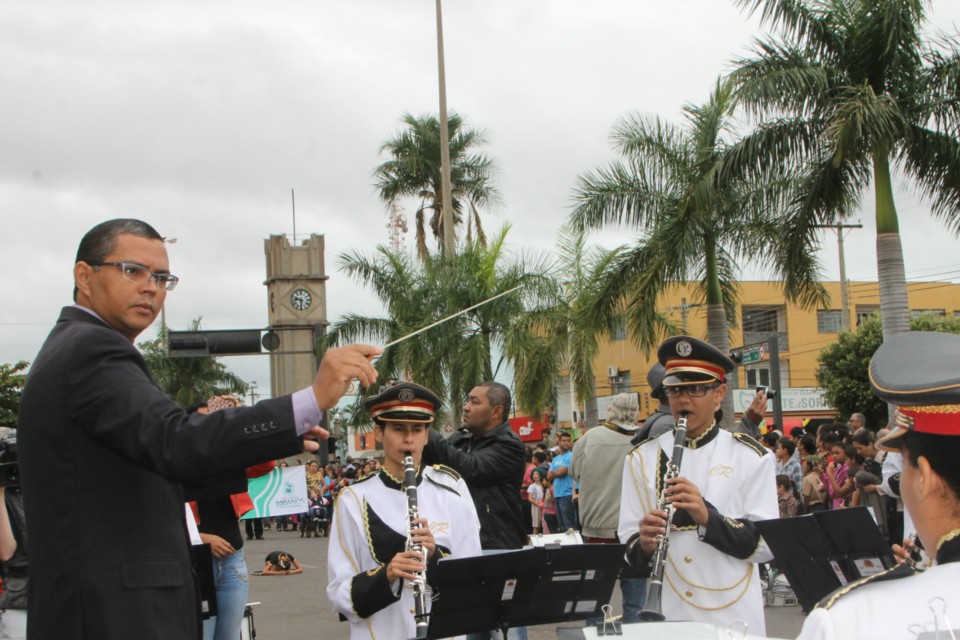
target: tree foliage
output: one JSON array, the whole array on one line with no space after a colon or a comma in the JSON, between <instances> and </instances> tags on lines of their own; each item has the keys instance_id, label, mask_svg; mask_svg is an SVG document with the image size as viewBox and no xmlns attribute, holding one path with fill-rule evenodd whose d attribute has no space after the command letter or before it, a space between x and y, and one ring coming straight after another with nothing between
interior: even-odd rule
<instances>
[{"instance_id":1,"label":"tree foliage","mask_svg":"<svg viewBox=\"0 0 960 640\"><path fill-rule=\"evenodd\" d=\"M864 320L855 332L842 332L836 342L822 350L818 359L821 366L816 373L818 384L824 391L824 396L828 404L836 409L840 417L845 419L855 412L865 413L867 424L873 427L884 426L887 421L887 405L876 397L872 391L868 375L870 359L882 342L882 328L879 316L875 315ZM960 334L960 318L943 318L928 314L911 318L911 331L936 331Z\"/></svg>"},{"instance_id":2,"label":"tree foliage","mask_svg":"<svg viewBox=\"0 0 960 640\"><path fill-rule=\"evenodd\" d=\"M201 357L171 358L166 351L166 329L162 328L160 334L156 339L139 343L138 347L142 352L155 383L179 405L186 407L218 395L229 394L245 394L247 387L247 383L231 372L215 357ZM202 320L197 318L191 322L190 331L198 331Z\"/></svg>"},{"instance_id":3,"label":"tree foliage","mask_svg":"<svg viewBox=\"0 0 960 640\"><path fill-rule=\"evenodd\" d=\"M401 118L406 128L381 145L380 152L388 154L390 158L377 167L374 174L379 197L388 206L405 197L418 198L421 203L416 212L416 238L418 257L426 259L429 253L426 234L427 225L442 248L443 227L441 155L439 118L434 115L416 117L408 113ZM448 118L451 193L454 227L462 226L466 217L466 243L471 244L475 240L483 245L486 239L477 208L494 204L500 199L493 182L495 164L491 158L474 150L485 143L482 132L465 126L463 117L453 112ZM433 211L428 222L426 219L426 210Z\"/></svg>"},{"instance_id":4,"label":"tree foliage","mask_svg":"<svg viewBox=\"0 0 960 640\"><path fill-rule=\"evenodd\" d=\"M438 426L447 421L459 426L460 407L467 392L477 383L495 378L508 358L505 340L513 322L524 312L554 305L559 294L545 258L531 255L512 258L506 254L507 227L483 245L476 241L469 243L452 259L441 254L429 254L422 262L380 246L372 258L353 251L340 255L341 269L374 292L384 306L386 316L376 317L348 314L332 325L326 335L324 347L364 340L385 344L516 287L521 288L387 349L377 362L380 380L408 379L432 389L446 401L445 412L436 419ZM354 410L351 426L362 426L367 417L362 410Z\"/></svg>"},{"instance_id":5,"label":"tree foliage","mask_svg":"<svg viewBox=\"0 0 960 640\"><path fill-rule=\"evenodd\" d=\"M740 264L751 260L774 269L784 282L784 296L806 308L826 301L813 251L809 251L787 269L775 259L784 244L777 216L791 193L792 177L775 172L746 179L722 171L731 149L736 147L735 102L729 83L718 81L706 104L684 106L682 127L659 117L631 115L618 122L611 137L621 159L578 179L572 223L578 229L625 225L641 235L632 246L623 247L591 288L593 299L589 312L608 325L618 313L625 315L632 340L647 353L674 330L658 306L664 293L678 284L697 283L697 296L707 304L708 328L707 340L721 351L729 352L729 327L735 324L739 290L735 276ZM733 414L732 397L726 397L724 411L727 421Z\"/></svg>"},{"instance_id":6,"label":"tree foliage","mask_svg":"<svg viewBox=\"0 0 960 640\"><path fill-rule=\"evenodd\" d=\"M800 188L785 214L782 234L788 245L784 264L804 259L823 225L831 226L857 213L864 193L872 187L876 207L878 275L884 336L908 330L909 310L898 218L893 191L892 168L909 177L931 206L931 211L955 233L960 232L960 43L955 36L924 34L928 0L735 0L741 7L760 12L762 23L774 32L755 40L753 57L737 61L731 77L740 105L759 120L757 128L733 149L723 173L758 177L786 169L799 176Z\"/></svg>"},{"instance_id":7,"label":"tree foliage","mask_svg":"<svg viewBox=\"0 0 960 640\"><path fill-rule=\"evenodd\" d=\"M20 401L26 377L25 371L28 366L27 361L19 361L12 364L5 363L0 365L0 427L16 428Z\"/></svg>"}]
</instances>

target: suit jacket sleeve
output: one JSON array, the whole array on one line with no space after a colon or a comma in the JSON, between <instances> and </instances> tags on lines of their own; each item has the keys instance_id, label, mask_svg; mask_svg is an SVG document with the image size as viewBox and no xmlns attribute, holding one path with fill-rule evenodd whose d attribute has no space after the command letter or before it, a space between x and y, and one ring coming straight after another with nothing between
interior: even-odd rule
<instances>
[{"instance_id":1,"label":"suit jacket sleeve","mask_svg":"<svg viewBox=\"0 0 960 640\"><path fill-rule=\"evenodd\" d=\"M63 369L71 420L90 437L138 466L175 481L197 480L222 472L232 471L302 451L302 439L297 436L293 418L292 402L289 397L267 400L252 407L225 410L208 415L189 415L155 385L140 353L118 333L106 327L94 327L80 335L92 339L76 340Z\"/></svg>"},{"instance_id":2,"label":"suit jacket sleeve","mask_svg":"<svg viewBox=\"0 0 960 640\"><path fill-rule=\"evenodd\" d=\"M438 462L451 467L457 471L470 486L494 486L515 483L519 486L522 479L522 468L524 456L523 444L518 437L500 437L495 434L496 441L468 452L455 447L451 441L442 437L438 432L431 430L429 442L426 451L426 457L429 463ZM521 468L520 476L517 475L518 460Z\"/></svg>"}]
</instances>

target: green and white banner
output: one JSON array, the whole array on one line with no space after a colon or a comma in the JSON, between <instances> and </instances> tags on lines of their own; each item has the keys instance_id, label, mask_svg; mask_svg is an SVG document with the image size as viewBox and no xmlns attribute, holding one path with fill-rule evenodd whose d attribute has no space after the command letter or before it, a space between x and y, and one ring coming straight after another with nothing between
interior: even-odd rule
<instances>
[{"instance_id":1,"label":"green and white banner","mask_svg":"<svg viewBox=\"0 0 960 640\"><path fill-rule=\"evenodd\" d=\"M260 477L248 479L248 492L254 505L254 509L243 515L241 519L247 519L297 514L308 512L306 476L306 468L303 466L275 468L271 473Z\"/></svg>"}]
</instances>

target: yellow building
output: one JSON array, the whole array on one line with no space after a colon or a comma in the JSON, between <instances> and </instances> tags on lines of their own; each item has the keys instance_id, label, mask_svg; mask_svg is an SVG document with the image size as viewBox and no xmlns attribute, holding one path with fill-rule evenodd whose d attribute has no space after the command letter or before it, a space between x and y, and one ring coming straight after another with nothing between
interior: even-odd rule
<instances>
[{"instance_id":1,"label":"yellow building","mask_svg":"<svg viewBox=\"0 0 960 640\"><path fill-rule=\"evenodd\" d=\"M791 415L817 416L832 415L832 410L820 397L815 376L818 355L823 348L833 343L839 335L842 317L840 282L824 282L831 299L831 308L805 310L785 302L777 282L741 282L741 307L738 314L739 326L730 331L731 350L746 346L759 361L751 364L739 366L732 380L735 409L738 415L753 396L755 385L769 386L771 377L769 352L757 353L771 335L777 335L780 354L780 390L785 418ZM650 398L646 375L655 360L655 352L648 356L639 351L621 327L611 340L602 345L594 365L600 420L605 417L605 398L620 393L634 391L640 394L641 416L656 410L657 400ZM909 305L914 314L931 313L943 316L960 315L960 285L947 282L908 283ZM704 339L706 332L706 308L693 303L696 298L694 286L676 287L662 298L660 309L667 313L681 332ZM876 282L848 282L850 325L854 329L863 317L879 312L879 290ZM568 378L561 378L558 385L558 421L562 427L583 416L579 409L572 406Z\"/></svg>"}]
</instances>

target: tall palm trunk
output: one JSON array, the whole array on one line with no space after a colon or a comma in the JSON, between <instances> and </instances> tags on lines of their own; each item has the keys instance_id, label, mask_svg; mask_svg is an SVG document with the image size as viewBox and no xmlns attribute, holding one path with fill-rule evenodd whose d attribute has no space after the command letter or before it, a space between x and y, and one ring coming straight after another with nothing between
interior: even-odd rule
<instances>
[{"instance_id":1,"label":"tall palm trunk","mask_svg":"<svg viewBox=\"0 0 960 640\"><path fill-rule=\"evenodd\" d=\"M707 288L706 296L707 300L707 341L724 354L730 354L729 333L717 266L715 241L711 238L706 238L704 243L706 252L705 261ZM732 389L728 387L721 406L723 414L721 428L730 429L733 423L734 407L732 397Z\"/></svg>"},{"instance_id":2,"label":"tall palm trunk","mask_svg":"<svg viewBox=\"0 0 960 640\"><path fill-rule=\"evenodd\" d=\"M598 424L598 411L596 391L595 386L590 391L589 395L584 400L584 421L588 429L592 428Z\"/></svg>"},{"instance_id":3,"label":"tall palm trunk","mask_svg":"<svg viewBox=\"0 0 960 640\"><path fill-rule=\"evenodd\" d=\"M909 331L909 307L901 240L899 232L898 218L893 197L888 157L884 154L878 152L874 157L874 169L877 234L877 265L882 328L884 340L902 332Z\"/></svg>"}]
</instances>

